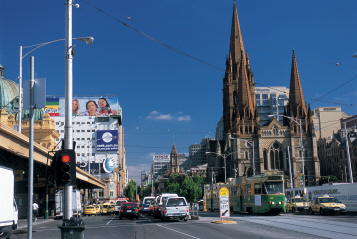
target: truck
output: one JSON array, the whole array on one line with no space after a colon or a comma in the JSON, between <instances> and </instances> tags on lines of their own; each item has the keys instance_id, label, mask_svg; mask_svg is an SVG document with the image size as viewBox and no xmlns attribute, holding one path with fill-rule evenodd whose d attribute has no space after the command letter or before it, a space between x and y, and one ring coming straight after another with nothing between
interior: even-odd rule
<instances>
[{"instance_id":1,"label":"truck","mask_svg":"<svg viewBox=\"0 0 357 239\"><path fill-rule=\"evenodd\" d=\"M0 237L4 237L8 239L12 236L12 230L17 229L18 219L18 210L14 196L14 174L12 169L6 168L0 166L0 190L1 194L0 201Z\"/></svg>"},{"instance_id":2,"label":"truck","mask_svg":"<svg viewBox=\"0 0 357 239\"><path fill-rule=\"evenodd\" d=\"M80 217L82 213L81 196L80 192L78 189L74 189L72 195L72 202L73 216L75 216ZM63 190L58 190L55 195L55 216L56 218L60 218L63 217L64 199L64 195Z\"/></svg>"}]
</instances>

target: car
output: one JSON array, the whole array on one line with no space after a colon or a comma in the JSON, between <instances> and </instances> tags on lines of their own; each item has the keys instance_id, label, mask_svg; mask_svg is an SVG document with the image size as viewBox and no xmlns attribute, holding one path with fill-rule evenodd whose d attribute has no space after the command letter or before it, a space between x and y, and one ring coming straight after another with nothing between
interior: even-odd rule
<instances>
[{"instance_id":1,"label":"car","mask_svg":"<svg viewBox=\"0 0 357 239\"><path fill-rule=\"evenodd\" d=\"M155 200L155 197L144 197L142 204L142 208L141 212L143 213L147 213L148 211L148 207L151 202Z\"/></svg>"},{"instance_id":2,"label":"car","mask_svg":"<svg viewBox=\"0 0 357 239\"><path fill-rule=\"evenodd\" d=\"M154 204L155 205L156 204L154 200L152 201L151 201L148 207L147 215L148 214L149 215L153 215Z\"/></svg>"},{"instance_id":3,"label":"car","mask_svg":"<svg viewBox=\"0 0 357 239\"><path fill-rule=\"evenodd\" d=\"M120 207L123 202L127 202L127 200L117 200L115 204L115 208L114 211L115 215L118 215L119 213Z\"/></svg>"},{"instance_id":4,"label":"car","mask_svg":"<svg viewBox=\"0 0 357 239\"><path fill-rule=\"evenodd\" d=\"M113 215L114 214L115 204L110 204L108 207L108 214Z\"/></svg>"},{"instance_id":5,"label":"car","mask_svg":"<svg viewBox=\"0 0 357 239\"><path fill-rule=\"evenodd\" d=\"M97 215L97 211L96 206L95 208L92 204L92 206L86 206L84 210L83 214L87 216L90 215L95 215L95 216Z\"/></svg>"},{"instance_id":6,"label":"car","mask_svg":"<svg viewBox=\"0 0 357 239\"><path fill-rule=\"evenodd\" d=\"M100 205L94 204L93 205L96 209L97 216L98 215L102 214L101 213L101 210Z\"/></svg>"},{"instance_id":7,"label":"car","mask_svg":"<svg viewBox=\"0 0 357 239\"><path fill-rule=\"evenodd\" d=\"M185 197L170 197L164 199L163 204L161 210L161 219L162 221L171 220L183 220L187 221L187 220L189 216L189 208L186 200Z\"/></svg>"},{"instance_id":8,"label":"car","mask_svg":"<svg viewBox=\"0 0 357 239\"><path fill-rule=\"evenodd\" d=\"M156 205L154 209L154 217L156 218L160 218L161 216L161 209L163 202L166 198L173 197L178 197L178 195L176 194L168 193L164 193L160 195L161 196L156 197Z\"/></svg>"},{"instance_id":9,"label":"car","mask_svg":"<svg viewBox=\"0 0 357 239\"><path fill-rule=\"evenodd\" d=\"M294 213L297 212L301 212L308 211L310 206L310 202L307 202L307 200L299 196L295 196L295 197L288 200L286 206L286 210L287 212L290 211Z\"/></svg>"},{"instance_id":10,"label":"car","mask_svg":"<svg viewBox=\"0 0 357 239\"><path fill-rule=\"evenodd\" d=\"M347 214L346 213L346 206L335 198L327 195L323 195L325 196L315 198L315 199L311 204L309 208L309 210L310 214L319 213L323 215L327 213L333 214L334 213L339 213L343 215Z\"/></svg>"},{"instance_id":11,"label":"car","mask_svg":"<svg viewBox=\"0 0 357 239\"><path fill-rule=\"evenodd\" d=\"M103 203L102 208L102 214L109 214L108 211L108 209L111 204L109 203Z\"/></svg>"},{"instance_id":12,"label":"car","mask_svg":"<svg viewBox=\"0 0 357 239\"><path fill-rule=\"evenodd\" d=\"M138 219L139 217L139 207L137 203L133 203L127 202L126 203L122 203L121 208L120 206L119 217L120 220L124 217L128 219L129 218L134 218Z\"/></svg>"}]
</instances>

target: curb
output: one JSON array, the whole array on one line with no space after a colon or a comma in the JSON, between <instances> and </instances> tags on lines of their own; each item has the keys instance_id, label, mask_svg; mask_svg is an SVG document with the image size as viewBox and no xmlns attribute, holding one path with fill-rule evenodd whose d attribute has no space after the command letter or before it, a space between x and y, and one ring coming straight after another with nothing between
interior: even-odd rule
<instances>
[{"instance_id":1,"label":"curb","mask_svg":"<svg viewBox=\"0 0 357 239\"><path fill-rule=\"evenodd\" d=\"M236 221L224 220L214 220L216 221L212 221L211 223L222 224L237 224L237 222Z\"/></svg>"}]
</instances>

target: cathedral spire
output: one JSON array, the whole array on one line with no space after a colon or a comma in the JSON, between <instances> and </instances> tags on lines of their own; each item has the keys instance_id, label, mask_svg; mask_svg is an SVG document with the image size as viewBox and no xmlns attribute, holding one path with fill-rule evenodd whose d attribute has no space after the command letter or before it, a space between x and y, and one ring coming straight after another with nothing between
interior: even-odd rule
<instances>
[{"instance_id":1,"label":"cathedral spire","mask_svg":"<svg viewBox=\"0 0 357 239\"><path fill-rule=\"evenodd\" d=\"M307 109L303 94L301 83L298 70L295 54L295 52L293 49L292 62L291 71L290 86L289 101L290 109L290 113L292 117L297 118L303 118L307 117Z\"/></svg>"},{"instance_id":2,"label":"cathedral spire","mask_svg":"<svg viewBox=\"0 0 357 239\"><path fill-rule=\"evenodd\" d=\"M235 0L234 3L233 12L231 29L230 44L229 51L232 58L233 63L237 63L241 61L241 51L243 51L243 57L245 53L244 48L241 31L238 16L236 5L236 4Z\"/></svg>"}]
</instances>

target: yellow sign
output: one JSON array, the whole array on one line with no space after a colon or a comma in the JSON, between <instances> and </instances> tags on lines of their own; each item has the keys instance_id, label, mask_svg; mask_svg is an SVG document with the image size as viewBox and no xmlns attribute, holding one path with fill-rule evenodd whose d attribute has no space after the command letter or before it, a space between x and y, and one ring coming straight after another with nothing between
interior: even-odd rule
<instances>
[{"instance_id":1,"label":"yellow sign","mask_svg":"<svg viewBox=\"0 0 357 239\"><path fill-rule=\"evenodd\" d=\"M220 191L220 195L223 197L227 196L228 192L228 189L226 188L221 188Z\"/></svg>"}]
</instances>

